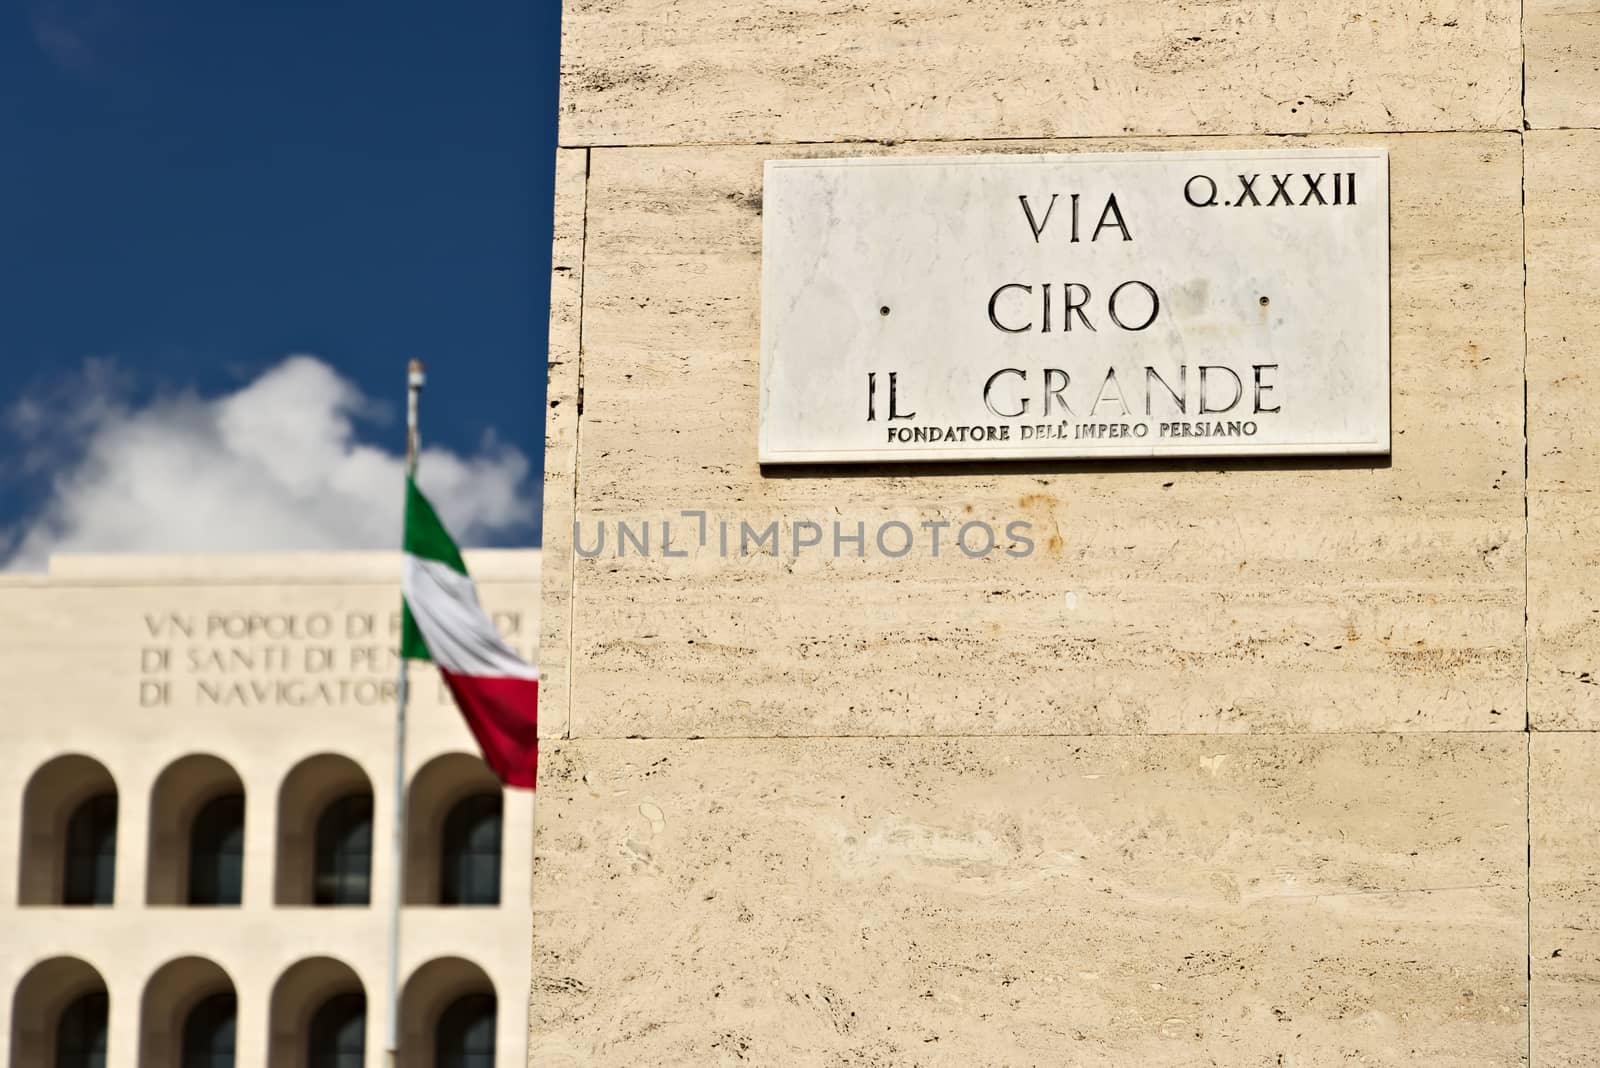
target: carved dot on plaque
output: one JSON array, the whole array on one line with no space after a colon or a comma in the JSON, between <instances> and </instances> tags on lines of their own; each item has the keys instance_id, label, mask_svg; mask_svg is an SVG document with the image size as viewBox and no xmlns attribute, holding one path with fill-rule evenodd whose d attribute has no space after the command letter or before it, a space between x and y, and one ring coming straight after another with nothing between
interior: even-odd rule
<instances>
[{"instance_id":1,"label":"carved dot on plaque","mask_svg":"<svg viewBox=\"0 0 1600 1068\"><path fill-rule=\"evenodd\" d=\"M1269 298L1266 296L1262 296L1258 299L1261 306L1267 306L1269 303Z\"/></svg>"},{"instance_id":2,"label":"carved dot on plaque","mask_svg":"<svg viewBox=\"0 0 1600 1068\"><path fill-rule=\"evenodd\" d=\"M881 316L887 316L890 314L890 310L889 306L885 305L880 307L879 311Z\"/></svg>"}]
</instances>

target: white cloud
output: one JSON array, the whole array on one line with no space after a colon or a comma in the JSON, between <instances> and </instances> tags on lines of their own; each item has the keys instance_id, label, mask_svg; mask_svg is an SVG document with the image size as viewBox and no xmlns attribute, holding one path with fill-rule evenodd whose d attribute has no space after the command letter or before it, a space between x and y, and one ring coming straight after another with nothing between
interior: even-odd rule
<instances>
[{"instance_id":1,"label":"white cloud","mask_svg":"<svg viewBox=\"0 0 1600 1068\"><path fill-rule=\"evenodd\" d=\"M10 427L28 445L16 468L22 471L56 470L48 500L36 514L0 534L6 569L42 569L51 553L71 551L162 552L255 551L397 547L401 527L404 463L398 451L386 451L357 441L356 425L379 415L372 401L326 364L310 356L291 356L234 393L208 399L189 393L162 397L139 408L125 404L120 377L105 363L90 363L71 389L21 400L9 412ZM474 456L425 447L420 482L459 541L471 545L499 536L537 537L538 507L528 459L519 451L487 436Z\"/></svg>"}]
</instances>

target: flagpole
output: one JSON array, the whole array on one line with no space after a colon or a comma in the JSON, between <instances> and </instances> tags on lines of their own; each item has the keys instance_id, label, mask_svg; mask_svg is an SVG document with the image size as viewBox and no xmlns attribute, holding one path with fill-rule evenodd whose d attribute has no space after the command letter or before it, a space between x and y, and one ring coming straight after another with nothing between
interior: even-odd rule
<instances>
[{"instance_id":1,"label":"flagpole","mask_svg":"<svg viewBox=\"0 0 1600 1068\"><path fill-rule=\"evenodd\" d=\"M387 974L386 1061L388 1068L397 1068L399 1042L399 992L398 979L401 906L404 888L406 804L405 794L406 772L405 746L409 682L408 662L402 648L398 666L395 746L394 795L395 813L392 848L394 866L388 926ZM413 358L408 365L406 472L408 480L415 475L420 447L418 410L420 393L425 382L425 369L422 361Z\"/></svg>"}]
</instances>

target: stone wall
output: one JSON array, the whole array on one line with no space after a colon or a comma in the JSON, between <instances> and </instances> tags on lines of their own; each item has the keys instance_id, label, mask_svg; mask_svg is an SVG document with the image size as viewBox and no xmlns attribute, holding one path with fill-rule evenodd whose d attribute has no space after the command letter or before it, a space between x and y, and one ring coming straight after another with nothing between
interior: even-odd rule
<instances>
[{"instance_id":1,"label":"stone wall","mask_svg":"<svg viewBox=\"0 0 1600 1068\"><path fill-rule=\"evenodd\" d=\"M797 0L781 5L694 0L569 0L565 5L542 610L545 750L536 837L533 1064L1578 1064L1600 1044L1600 864L1594 862L1600 686L1594 440L1584 366L1595 331L1600 147L1599 120L1600 22L1561 3L1065 4L1020 0ZM1390 151L1393 453L1389 461L1067 462L762 471L756 461L763 160L797 156L1377 146ZM738 552L741 525L949 520L1030 521L1041 548L1027 559ZM656 537L651 553L617 552L617 521ZM684 557L660 553L665 523Z\"/></svg>"}]
</instances>

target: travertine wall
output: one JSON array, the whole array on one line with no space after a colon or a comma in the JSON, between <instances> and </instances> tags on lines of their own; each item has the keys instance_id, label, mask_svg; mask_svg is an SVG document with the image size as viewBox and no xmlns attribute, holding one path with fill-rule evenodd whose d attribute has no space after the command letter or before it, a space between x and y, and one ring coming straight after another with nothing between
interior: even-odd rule
<instances>
[{"instance_id":1,"label":"travertine wall","mask_svg":"<svg viewBox=\"0 0 1600 1068\"><path fill-rule=\"evenodd\" d=\"M1600 134L1551 126L1599 126L1600 21L1569 6L1473 2L1368 6L800 0L782 5L694 0L569 0L565 7L543 583L544 760L536 835L533 1064L1584 1064L1600 1046L1600 865L1593 858L1600 779L1588 771L1600 720L1592 409L1600 400L1583 369L1598 330ZM1394 449L1390 462L1067 463L762 472L756 463L762 161L793 156L1180 149L1198 147L1377 146L1390 150ZM738 553L738 525L889 521L1029 520L1040 548L1028 558ZM616 521L653 528L652 553L617 555ZM660 552L664 520L685 557Z\"/></svg>"}]
</instances>

